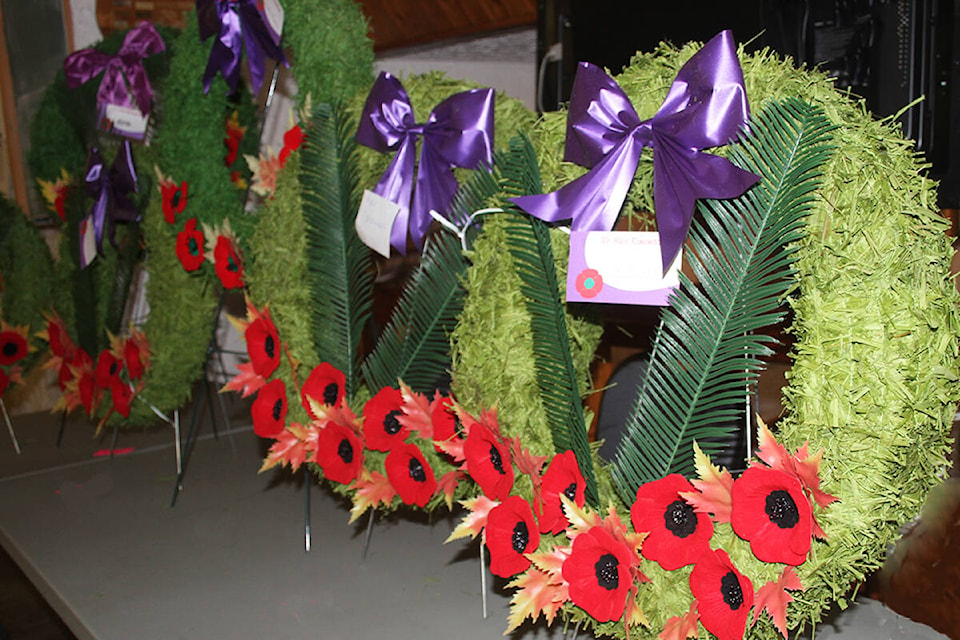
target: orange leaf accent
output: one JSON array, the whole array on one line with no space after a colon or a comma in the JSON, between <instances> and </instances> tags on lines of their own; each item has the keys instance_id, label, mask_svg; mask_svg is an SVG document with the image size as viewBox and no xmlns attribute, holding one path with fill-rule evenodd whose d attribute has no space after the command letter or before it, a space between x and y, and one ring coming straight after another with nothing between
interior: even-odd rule
<instances>
[{"instance_id":1,"label":"orange leaf accent","mask_svg":"<svg viewBox=\"0 0 960 640\"><path fill-rule=\"evenodd\" d=\"M401 415L397 417L399 423L426 439L433 440L432 403L422 394L415 392L401 381L400 386L401 395L403 402Z\"/></svg>"},{"instance_id":2,"label":"orange leaf accent","mask_svg":"<svg viewBox=\"0 0 960 640\"><path fill-rule=\"evenodd\" d=\"M709 457L702 452L698 445L694 443L694 456L695 464L700 480L690 481L700 492L685 492L680 494L687 503L694 507L695 511L702 513L712 513L716 522L729 522L732 505L732 496L731 492L734 481L729 471L713 464Z\"/></svg>"},{"instance_id":3,"label":"orange leaf accent","mask_svg":"<svg viewBox=\"0 0 960 640\"><path fill-rule=\"evenodd\" d=\"M773 620L775 626L785 638L787 637L786 618L786 606L795 599L786 590L802 590L803 588L798 577L792 567L786 566L776 582L769 582L757 590L754 602L757 613L754 619L754 624L759 617L759 613L766 611Z\"/></svg>"},{"instance_id":4,"label":"orange leaf accent","mask_svg":"<svg viewBox=\"0 0 960 640\"><path fill-rule=\"evenodd\" d=\"M434 444L438 449L452 458L455 463L460 463L465 461L464 446L464 440L459 438L452 438L449 440L441 441L433 440Z\"/></svg>"},{"instance_id":5,"label":"orange leaf accent","mask_svg":"<svg viewBox=\"0 0 960 640\"><path fill-rule=\"evenodd\" d=\"M504 635L508 634L521 625L528 616L534 623L542 613L548 625L552 624L558 612L569 599L567 583L557 583L552 575L532 566L527 571L517 576L508 586L517 588L511 600L511 608L507 619L508 625Z\"/></svg>"},{"instance_id":6,"label":"orange leaf accent","mask_svg":"<svg viewBox=\"0 0 960 640\"><path fill-rule=\"evenodd\" d=\"M448 472L441 476L437 482L437 492L443 494L448 508L452 510L453 506L453 497L461 479L465 477L463 473L457 470L453 470Z\"/></svg>"},{"instance_id":7,"label":"orange leaf accent","mask_svg":"<svg viewBox=\"0 0 960 640\"><path fill-rule=\"evenodd\" d=\"M259 472L263 472L279 464L283 466L290 465L292 470L296 471L306 461L307 451L305 439L307 434L306 428L298 424L290 424L278 436L275 443L271 446Z\"/></svg>"},{"instance_id":8,"label":"orange leaf accent","mask_svg":"<svg viewBox=\"0 0 960 640\"><path fill-rule=\"evenodd\" d=\"M582 509L564 495L560 493L559 497L565 514L570 524L566 531L567 537L572 541L579 535L586 532L594 526L603 526L603 522L599 514L585 506Z\"/></svg>"},{"instance_id":9,"label":"orange leaf accent","mask_svg":"<svg viewBox=\"0 0 960 640\"><path fill-rule=\"evenodd\" d=\"M636 600L637 595L639 590L635 583L628 592L626 604L623 618L627 637L629 638L630 627L640 626L649 627L650 625L648 620ZM640 575L645 579L642 581L649 581L641 572Z\"/></svg>"},{"instance_id":10,"label":"orange leaf accent","mask_svg":"<svg viewBox=\"0 0 960 640\"><path fill-rule=\"evenodd\" d=\"M220 392L235 391L240 392L244 398L256 392L266 384L266 379L254 371L252 363L251 362L237 364L237 368L240 373L227 382L221 389Z\"/></svg>"},{"instance_id":11,"label":"orange leaf accent","mask_svg":"<svg viewBox=\"0 0 960 640\"><path fill-rule=\"evenodd\" d=\"M368 508L375 508L381 504L389 504L396 495L396 491L384 475L375 471L371 472L366 469L362 469L361 474L355 484L356 489L351 510L350 524L356 521Z\"/></svg>"},{"instance_id":12,"label":"orange leaf accent","mask_svg":"<svg viewBox=\"0 0 960 640\"><path fill-rule=\"evenodd\" d=\"M483 495L474 498L462 501L461 504L471 512L462 519L462 520L448 537L444 543L469 536L474 538L481 533L486 524L489 513L492 509L500 503L490 499Z\"/></svg>"},{"instance_id":13,"label":"orange leaf accent","mask_svg":"<svg viewBox=\"0 0 960 640\"><path fill-rule=\"evenodd\" d=\"M697 609L697 602L695 599L691 604L690 610L686 614L668 619L658 637L658 640L684 640L698 637L698 625L699 617Z\"/></svg>"},{"instance_id":14,"label":"orange leaf accent","mask_svg":"<svg viewBox=\"0 0 960 640\"><path fill-rule=\"evenodd\" d=\"M514 462L520 472L531 477L536 488L540 483L540 472L544 464L551 456L534 456L528 449L523 447L517 437L506 440L509 445Z\"/></svg>"}]
</instances>

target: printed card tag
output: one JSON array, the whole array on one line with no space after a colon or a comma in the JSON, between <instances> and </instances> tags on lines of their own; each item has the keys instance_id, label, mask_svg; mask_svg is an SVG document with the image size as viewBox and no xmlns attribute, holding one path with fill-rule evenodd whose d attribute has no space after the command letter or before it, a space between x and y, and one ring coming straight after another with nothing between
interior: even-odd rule
<instances>
[{"instance_id":1,"label":"printed card tag","mask_svg":"<svg viewBox=\"0 0 960 640\"><path fill-rule=\"evenodd\" d=\"M99 107L98 124L98 129L136 140L143 140L147 130L149 119L149 114L145 117L137 108L105 103L100 103Z\"/></svg>"},{"instance_id":2,"label":"printed card tag","mask_svg":"<svg viewBox=\"0 0 960 640\"><path fill-rule=\"evenodd\" d=\"M358 235L362 242L384 257L390 257L390 235L395 221L401 210L401 206L369 190L365 190L362 199L355 222L355 227Z\"/></svg>"},{"instance_id":3,"label":"printed card tag","mask_svg":"<svg viewBox=\"0 0 960 640\"><path fill-rule=\"evenodd\" d=\"M81 269L85 269L97 256L97 251L93 220L92 215L89 214L80 221L78 232L79 232L80 265Z\"/></svg>"},{"instance_id":4,"label":"printed card tag","mask_svg":"<svg viewBox=\"0 0 960 640\"><path fill-rule=\"evenodd\" d=\"M667 298L679 282L678 272L682 259L682 251L664 275L662 269L659 236L656 232L585 232L572 231L571 235L566 297L567 301L659 306L668 306Z\"/></svg>"},{"instance_id":5,"label":"printed card tag","mask_svg":"<svg viewBox=\"0 0 960 640\"><path fill-rule=\"evenodd\" d=\"M266 22L272 33L275 43L278 44L281 36L285 17L284 11L278 0L262 0L262 6L263 12Z\"/></svg>"}]
</instances>

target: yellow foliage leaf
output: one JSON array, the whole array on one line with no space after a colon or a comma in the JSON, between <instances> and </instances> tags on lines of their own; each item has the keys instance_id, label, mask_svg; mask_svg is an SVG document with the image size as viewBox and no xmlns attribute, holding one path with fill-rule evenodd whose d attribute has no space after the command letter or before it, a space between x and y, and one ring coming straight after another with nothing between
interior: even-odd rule
<instances>
[{"instance_id":1,"label":"yellow foliage leaf","mask_svg":"<svg viewBox=\"0 0 960 640\"><path fill-rule=\"evenodd\" d=\"M383 474L375 471L373 472L363 469L355 485L356 489L353 498L353 505L350 510L351 514L349 522L354 523L368 508L375 508L382 504L389 504L396 495L394 488Z\"/></svg>"},{"instance_id":2,"label":"yellow foliage leaf","mask_svg":"<svg viewBox=\"0 0 960 640\"><path fill-rule=\"evenodd\" d=\"M535 622L542 613L548 625L552 623L557 613L569 599L568 588L565 583L557 583L553 575L532 566L525 572L519 575L510 582L508 586L517 589L512 597L510 612L508 616L508 626L503 635L507 635L520 626L527 617Z\"/></svg>"},{"instance_id":3,"label":"yellow foliage leaf","mask_svg":"<svg viewBox=\"0 0 960 640\"><path fill-rule=\"evenodd\" d=\"M483 495L474 498L462 501L461 504L471 512L462 519L462 520L444 542L447 543L457 539L468 537L476 538L481 532L485 526L489 512L500 503L490 499Z\"/></svg>"}]
</instances>

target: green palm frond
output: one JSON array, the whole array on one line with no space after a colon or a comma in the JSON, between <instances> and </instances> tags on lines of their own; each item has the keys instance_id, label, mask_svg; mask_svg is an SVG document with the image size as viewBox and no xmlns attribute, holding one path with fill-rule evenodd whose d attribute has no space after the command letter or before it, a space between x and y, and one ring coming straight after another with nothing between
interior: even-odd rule
<instances>
[{"instance_id":1,"label":"green palm frond","mask_svg":"<svg viewBox=\"0 0 960 640\"><path fill-rule=\"evenodd\" d=\"M508 248L514 260L531 318L531 329L538 385L556 451L573 450L586 483L586 499L596 507L599 500L576 372L571 354L563 303L547 224L514 208L507 212ZM521 137L511 140L509 153L498 159L507 195L513 196L542 193L536 154L528 139Z\"/></svg>"},{"instance_id":2,"label":"green palm frond","mask_svg":"<svg viewBox=\"0 0 960 640\"><path fill-rule=\"evenodd\" d=\"M427 393L437 389L437 383L447 375L451 367L450 338L463 307L466 291L463 283L469 263L462 250L469 250L477 232L474 225L469 225L464 235L464 247L457 235L444 230L429 237L422 255L420 265L405 288L390 321L378 339L376 347L363 364L363 377L370 389L395 386L400 379L416 391ZM451 206L451 217L460 228L472 213L484 207L488 199L499 191L499 183L490 171L480 169L459 189Z\"/></svg>"},{"instance_id":3,"label":"green palm frond","mask_svg":"<svg viewBox=\"0 0 960 640\"><path fill-rule=\"evenodd\" d=\"M694 466L692 443L697 440L708 455L723 446L715 440L729 437L734 427L724 426L737 417L746 386L756 380L773 338L752 332L783 320L781 301L793 284L792 243L798 239L819 183L820 168L831 154L831 125L822 112L798 99L771 102L750 124L751 133L730 150L730 160L762 177L760 182L737 199L700 201L703 223L694 223L690 233L690 264L701 285L697 287L685 278L662 317L662 325L655 340L648 374L638 390L638 397L613 463L613 475L622 498L631 503L640 485L672 473L693 474Z\"/></svg>"},{"instance_id":4,"label":"green palm frond","mask_svg":"<svg viewBox=\"0 0 960 640\"><path fill-rule=\"evenodd\" d=\"M308 274L313 302L313 340L318 356L345 373L347 397L351 397L357 392L360 381L359 347L363 330L371 315L374 272L370 251L358 238L354 225L359 203L359 194L354 137L355 127L337 105L317 104L305 133L300 177L302 188L304 217L307 228Z\"/></svg>"}]
</instances>

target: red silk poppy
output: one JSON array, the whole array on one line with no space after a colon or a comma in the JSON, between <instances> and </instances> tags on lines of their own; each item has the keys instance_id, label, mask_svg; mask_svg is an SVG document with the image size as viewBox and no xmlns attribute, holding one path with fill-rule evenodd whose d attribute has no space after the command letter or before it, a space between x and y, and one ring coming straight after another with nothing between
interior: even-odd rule
<instances>
[{"instance_id":1,"label":"red silk poppy","mask_svg":"<svg viewBox=\"0 0 960 640\"><path fill-rule=\"evenodd\" d=\"M115 411L125 418L129 417L132 402L133 392L129 384L117 377L112 380L110 387L111 397Z\"/></svg>"},{"instance_id":2,"label":"red silk poppy","mask_svg":"<svg viewBox=\"0 0 960 640\"><path fill-rule=\"evenodd\" d=\"M329 480L345 485L350 483L358 477L363 461L363 446L360 440L352 430L342 425L330 422L319 431L317 439L316 461L323 471L324 476Z\"/></svg>"},{"instance_id":3,"label":"red silk poppy","mask_svg":"<svg viewBox=\"0 0 960 640\"><path fill-rule=\"evenodd\" d=\"M231 129L228 124L227 134L224 140L227 150L227 154L224 160L225 166L230 167L236 162L239 154L239 148L243 135L244 131L239 129Z\"/></svg>"},{"instance_id":4,"label":"red silk poppy","mask_svg":"<svg viewBox=\"0 0 960 640\"><path fill-rule=\"evenodd\" d=\"M176 243L176 254L184 269L188 272L196 271L203 263L205 259L203 248L204 242L203 232L197 229L197 218L192 218L187 221L183 230L178 233Z\"/></svg>"},{"instance_id":5,"label":"red silk poppy","mask_svg":"<svg viewBox=\"0 0 960 640\"><path fill-rule=\"evenodd\" d=\"M181 182L179 188L173 181L161 183L162 209L165 221L170 224L174 224L176 215L182 214L185 209L187 202L188 187L186 182Z\"/></svg>"},{"instance_id":6,"label":"red silk poppy","mask_svg":"<svg viewBox=\"0 0 960 640\"><path fill-rule=\"evenodd\" d=\"M261 387L251 406L251 414L255 433L262 438L274 438L281 433L285 425L285 419L287 412L287 402L285 385L281 379L275 379Z\"/></svg>"},{"instance_id":7,"label":"red silk poppy","mask_svg":"<svg viewBox=\"0 0 960 640\"><path fill-rule=\"evenodd\" d=\"M318 419L310 406L308 398L312 398L317 403L334 407L338 407L342 404L345 393L345 377L343 373L327 362L323 362L313 368L301 389L301 401L303 406L312 419Z\"/></svg>"},{"instance_id":8,"label":"red silk poppy","mask_svg":"<svg viewBox=\"0 0 960 640\"><path fill-rule=\"evenodd\" d=\"M434 472L418 447L409 443L402 443L390 451L385 460L385 467L387 478L402 500L406 504L424 507L436 491L437 485Z\"/></svg>"},{"instance_id":9,"label":"red silk poppy","mask_svg":"<svg viewBox=\"0 0 960 640\"><path fill-rule=\"evenodd\" d=\"M0 332L0 365L6 366L14 364L26 356L29 349L27 341L19 332L10 330Z\"/></svg>"},{"instance_id":10,"label":"red silk poppy","mask_svg":"<svg viewBox=\"0 0 960 640\"><path fill-rule=\"evenodd\" d=\"M104 350L99 354L95 370L95 374L96 384L103 389L109 389L112 385L114 380L118 379L123 368L123 362L108 351Z\"/></svg>"},{"instance_id":11,"label":"red silk poppy","mask_svg":"<svg viewBox=\"0 0 960 640\"><path fill-rule=\"evenodd\" d=\"M453 409L452 399L448 397L441 397L434 405L431 416L433 428L433 440L441 442L462 437L462 427Z\"/></svg>"},{"instance_id":12,"label":"red silk poppy","mask_svg":"<svg viewBox=\"0 0 960 640\"><path fill-rule=\"evenodd\" d=\"M4 394L9 385L11 381L10 377L4 369L0 368L0 398Z\"/></svg>"},{"instance_id":13,"label":"red silk poppy","mask_svg":"<svg viewBox=\"0 0 960 640\"><path fill-rule=\"evenodd\" d=\"M283 135L283 146L278 156L279 164L281 168L283 168L291 153L299 149L302 144L304 137L302 129L299 125L295 125Z\"/></svg>"},{"instance_id":14,"label":"red silk poppy","mask_svg":"<svg viewBox=\"0 0 960 640\"><path fill-rule=\"evenodd\" d=\"M92 370L88 369L81 373L77 386L81 404L88 416L92 416L99 402L100 394L100 390L97 385L95 376Z\"/></svg>"},{"instance_id":15,"label":"red silk poppy","mask_svg":"<svg viewBox=\"0 0 960 640\"><path fill-rule=\"evenodd\" d=\"M233 242L227 237L219 235L214 250L214 260L215 272L225 289L235 289L243 287L243 266Z\"/></svg>"},{"instance_id":16,"label":"red silk poppy","mask_svg":"<svg viewBox=\"0 0 960 640\"><path fill-rule=\"evenodd\" d=\"M251 364L256 373L266 378L273 374L279 365L281 357L281 349L277 330L266 310L247 326L244 335Z\"/></svg>"},{"instance_id":17,"label":"red silk poppy","mask_svg":"<svg viewBox=\"0 0 960 640\"><path fill-rule=\"evenodd\" d=\"M389 387L384 387L367 402L363 409L363 433L367 448L378 451L389 451L404 441L409 434L409 429L400 424L398 419L402 414L403 399L400 390Z\"/></svg>"},{"instance_id":18,"label":"red silk poppy","mask_svg":"<svg viewBox=\"0 0 960 640\"><path fill-rule=\"evenodd\" d=\"M67 335L65 327L58 318L48 320L47 325L47 338L51 351L54 356L68 358L72 357L73 351L75 348L72 342Z\"/></svg>"},{"instance_id":19,"label":"red silk poppy","mask_svg":"<svg viewBox=\"0 0 960 640\"><path fill-rule=\"evenodd\" d=\"M594 527L574 538L570 555L562 565L562 576L569 584L569 594L572 601L599 622L620 620L626 605L626 598L632 584L631 567L636 562L635 555L628 546L616 540L605 530L600 527Z\"/></svg>"},{"instance_id":20,"label":"red silk poppy","mask_svg":"<svg viewBox=\"0 0 960 640\"><path fill-rule=\"evenodd\" d=\"M560 534L569 525L563 510L559 495L564 495L579 507L583 507L585 500L585 483L572 449L554 455L542 477L541 494L536 506L540 533Z\"/></svg>"},{"instance_id":21,"label":"red silk poppy","mask_svg":"<svg viewBox=\"0 0 960 640\"><path fill-rule=\"evenodd\" d=\"M490 570L493 574L505 578L509 578L524 571L531 565L531 561L523 554L535 552L540 543L540 535L529 502L518 496L510 496L489 512L485 532L485 539L491 555Z\"/></svg>"},{"instance_id":22,"label":"red silk poppy","mask_svg":"<svg viewBox=\"0 0 960 640\"><path fill-rule=\"evenodd\" d=\"M732 496L731 525L737 535L750 542L751 549L756 557L765 562L799 565L805 561L811 546L813 517L811 506L798 479L779 470L763 467L750 467L733 483Z\"/></svg>"},{"instance_id":23,"label":"red silk poppy","mask_svg":"<svg viewBox=\"0 0 960 640\"><path fill-rule=\"evenodd\" d=\"M138 380L143 376L144 370L144 362L148 356L134 339L128 338L125 342L123 355L128 374L131 380Z\"/></svg>"},{"instance_id":24,"label":"red silk poppy","mask_svg":"<svg viewBox=\"0 0 960 640\"><path fill-rule=\"evenodd\" d=\"M704 627L720 640L738 640L742 639L748 614L753 605L754 597L753 583L736 569L725 552L719 549L702 556L694 566L689 578L691 592L697 600L700 620Z\"/></svg>"},{"instance_id":25,"label":"red silk poppy","mask_svg":"<svg viewBox=\"0 0 960 640\"><path fill-rule=\"evenodd\" d=\"M467 471L488 498L499 501L505 500L513 486L514 474L509 448L498 439L490 429L478 423L470 429L464 444L464 455L466 459Z\"/></svg>"},{"instance_id":26,"label":"red silk poppy","mask_svg":"<svg viewBox=\"0 0 960 640\"><path fill-rule=\"evenodd\" d=\"M658 562L666 570L671 571L696 562L702 554L710 552L709 541L713 534L713 524L707 514L697 513L679 494L683 492L696 492L695 487L681 474L671 474L659 480L648 482L639 487L636 499L631 508L631 520L636 532L647 532L641 552L646 559Z\"/></svg>"}]
</instances>

